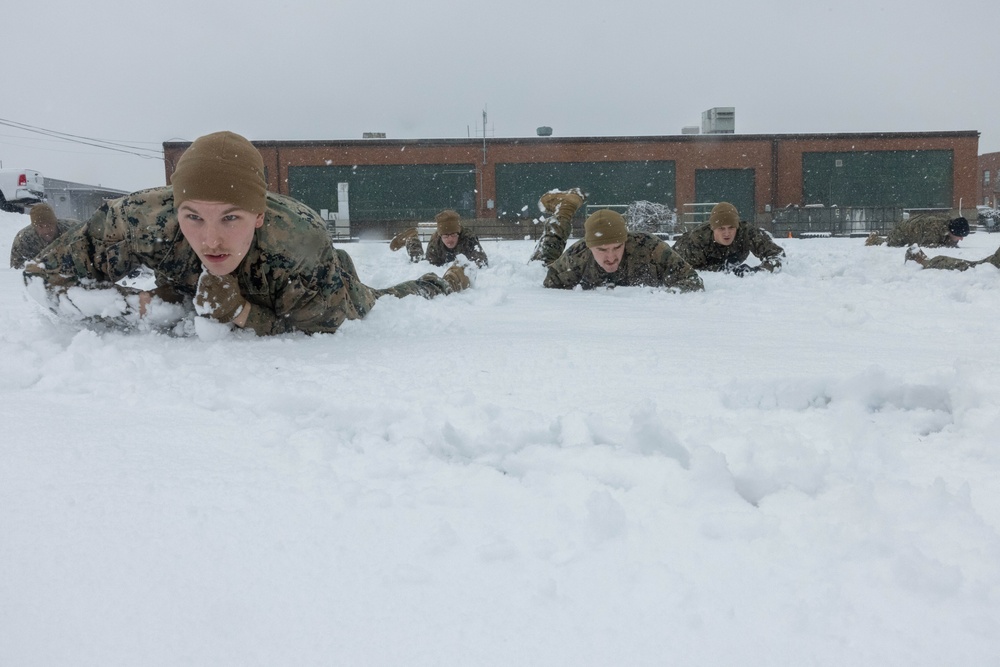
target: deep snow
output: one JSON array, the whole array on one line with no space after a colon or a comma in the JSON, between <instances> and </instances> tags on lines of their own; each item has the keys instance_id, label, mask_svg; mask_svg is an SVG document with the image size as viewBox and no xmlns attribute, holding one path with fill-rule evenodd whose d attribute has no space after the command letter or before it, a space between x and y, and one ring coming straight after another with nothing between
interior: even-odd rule
<instances>
[{"instance_id":1,"label":"deep snow","mask_svg":"<svg viewBox=\"0 0 1000 667\"><path fill-rule=\"evenodd\" d=\"M0 450L0 663L7 665L928 665L1000 665L1000 398L997 394L1000 272L988 265L965 273L924 271L903 262L903 249L863 247L863 239L777 239L790 256L784 273L743 278L704 273L705 293L681 295L640 288L565 292L542 289L543 268L525 263L532 243L484 241L492 266L475 272L475 289L435 301L384 298L365 321L349 322L335 335L176 337L152 333L96 332L53 321L25 296L19 270L0 269L0 387L5 433ZM381 287L428 271L379 243L346 244L365 283ZM952 254L979 259L1000 246L1000 235L977 233ZM2 213L0 247L6 248L28 216Z\"/></svg>"}]
</instances>

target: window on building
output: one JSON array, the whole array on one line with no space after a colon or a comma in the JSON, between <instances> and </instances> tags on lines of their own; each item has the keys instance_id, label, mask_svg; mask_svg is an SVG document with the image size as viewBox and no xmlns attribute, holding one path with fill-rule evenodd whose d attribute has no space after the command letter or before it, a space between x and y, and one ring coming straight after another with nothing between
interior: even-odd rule
<instances>
[{"instance_id":1,"label":"window on building","mask_svg":"<svg viewBox=\"0 0 1000 667\"><path fill-rule=\"evenodd\" d=\"M990 170L983 170L983 186L987 188L990 184L991 173Z\"/></svg>"}]
</instances>

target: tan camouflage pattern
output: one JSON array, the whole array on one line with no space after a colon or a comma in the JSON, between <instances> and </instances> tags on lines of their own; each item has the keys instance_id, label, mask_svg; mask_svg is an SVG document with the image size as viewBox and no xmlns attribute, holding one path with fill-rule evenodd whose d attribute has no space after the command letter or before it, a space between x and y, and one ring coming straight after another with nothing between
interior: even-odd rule
<instances>
[{"instance_id":1,"label":"tan camouflage pattern","mask_svg":"<svg viewBox=\"0 0 1000 667\"><path fill-rule=\"evenodd\" d=\"M434 232L428 242L426 250L426 258L429 263L436 266L442 266L456 261L458 255L463 255L481 268L488 265L488 258L480 243L478 237L467 230L463 228L459 233L458 243L454 249L447 248L438 233Z\"/></svg>"},{"instance_id":2,"label":"tan camouflage pattern","mask_svg":"<svg viewBox=\"0 0 1000 667\"><path fill-rule=\"evenodd\" d=\"M28 261L35 258L48 244L38 233L34 226L30 224L17 233L12 243L10 259L10 267L16 269L22 269ZM57 224L56 240L73 226L80 225L79 221L58 219Z\"/></svg>"},{"instance_id":3,"label":"tan camouflage pattern","mask_svg":"<svg viewBox=\"0 0 1000 667\"><path fill-rule=\"evenodd\" d=\"M931 214L918 214L900 223L890 231L886 238L886 245L890 247L907 247L914 244L924 247L954 247L958 244L951 239L948 224L950 219L946 216Z\"/></svg>"},{"instance_id":4,"label":"tan camouflage pattern","mask_svg":"<svg viewBox=\"0 0 1000 667\"><path fill-rule=\"evenodd\" d=\"M988 263L1000 269L1000 247L994 254L981 260L972 261L946 256L938 256L928 259L923 266L929 269L956 270L963 271L981 264Z\"/></svg>"},{"instance_id":5,"label":"tan camouflage pattern","mask_svg":"<svg viewBox=\"0 0 1000 667\"><path fill-rule=\"evenodd\" d=\"M418 263L424 259L424 251L422 243L418 235L413 235L405 239L405 245L409 258L412 263Z\"/></svg>"},{"instance_id":6,"label":"tan camouflage pattern","mask_svg":"<svg viewBox=\"0 0 1000 667\"><path fill-rule=\"evenodd\" d=\"M716 242L711 228L707 222L682 235L675 241L673 249L697 271L724 271L743 263L751 253L759 259L761 268L770 271L779 270L785 255L784 250L774 242L768 234L759 228L741 221L732 244L727 247Z\"/></svg>"},{"instance_id":7,"label":"tan camouflage pattern","mask_svg":"<svg viewBox=\"0 0 1000 667\"><path fill-rule=\"evenodd\" d=\"M543 233L537 242L529 261L542 261L545 266L549 266L561 257L572 230L570 219L560 220L553 215L546 219Z\"/></svg>"},{"instance_id":8,"label":"tan camouflage pattern","mask_svg":"<svg viewBox=\"0 0 1000 667\"><path fill-rule=\"evenodd\" d=\"M307 333L333 332L346 320L363 318L372 308L377 298L389 290L375 290L361 283L348 253L332 248L324 223L312 209L289 197L268 193L264 223L257 231L245 258L234 272L242 295L253 305L245 327L262 336L300 330ZM148 266L156 275L157 290L166 289L193 298L202 269L201 262L180 231L170 185L134 193L105 203L88 221L64 234L24 268L25 283L39 277L44 283L54 310L58 299L65 298L68 287L107 288L141 266ZM449 287L443 283L403 285L392 289L430 296L449 293Z\"/></svg>"},{"instance_id":9,"label":"tan camouflage pattern","mask_svg":"<svg viewBox=\"0 0 1000 667\"><path fill-rule=\"evenodd\" d=\"M641 232L629 232L625 245L625 251L619 268L614 273L608 273L601 268L583 239L573 244L555 261L548 266L548 272L543 284L549 288L572 289L578 285L585 289L620 286L642 286L674 288L682 292L704 290L703 282L694 269L664 242L654 235Z\"/></svg>"}]
</instances>

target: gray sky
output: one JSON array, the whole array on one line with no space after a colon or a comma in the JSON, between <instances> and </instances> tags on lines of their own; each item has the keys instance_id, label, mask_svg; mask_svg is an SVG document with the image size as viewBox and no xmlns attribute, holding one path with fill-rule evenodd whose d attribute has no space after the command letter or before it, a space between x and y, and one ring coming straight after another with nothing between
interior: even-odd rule
<instances>
[{"instance_id":1,"label":"gray sky","mask_svg":"<svg viewBox=\"0 0 1000 667\"><path fill-rule=\"evenodd\" d=\"M0 52L6 56L4 93L0 98L0 119L64 133L158 150L164 140L187 140L225 128L257 140L360 139L364 131L385 131L389 138L457 138L481 132L483 108L488 110L488 137L534 136L537 126L552 126L554 136L678 135L683 126L700 124L701 112L715 106L736 107L736 133L980 130L980 153L1000 151L1000 91L997 86L1000 4L995 0L870 0L674 3L667 0L592 1L522 0L488 3L451 0L326 0L240 3L192 0L142 6L133 2L56 0L20 7L32 26L5 32ZM51 177L129 190L164 184L163 162L91 147L0 125L0 159L5 167L32 167Z\"/></svg>"}]
</instances>

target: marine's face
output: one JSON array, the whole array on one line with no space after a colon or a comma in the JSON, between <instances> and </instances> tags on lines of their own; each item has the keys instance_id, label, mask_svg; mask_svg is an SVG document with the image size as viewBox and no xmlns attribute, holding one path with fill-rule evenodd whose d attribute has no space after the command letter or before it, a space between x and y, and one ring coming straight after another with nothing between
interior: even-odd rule
<instances>
[{"instance_id":1,"label":"marine's face","mask_svg":"<svg viewBox=\"0 0 1000 667\"><path fill-rule=\"evenodd\" d=\"M957 247L959 243L964 237L959 236L949 233L947 245L951 247Z\"/></svg>"},{"instance_id":2,"label":"marine's face","mask_svg":"<svg viewBox=\"0 0 1000 667\"><path fill-rule=\"evenodd\" d=\"M182 234L199 257L206 270L215 275L226 275L235 270L245 256L253 240L255 230L263 225L264 213L256 214L227 203L189 200L181 204L177 212Z\"/></svg>"},{"instance_id":3,"label":"marine's face","mask_svg":"<svg viewBox=\"0 0 1000 667\"><path fill-rule=\"evenodd\" d=\"M33 225L40 238L46 243L51 243L56 237L58 229L57 225L46 222L32 222Z\"/></svg>"},{"instance_id":4,"label":"marine's face","mask_svg":"<svg viewBox=\"0 0 1000 667\"><path fill-rule=\"evenodd\" d=\"M459 234L458 232L450 234L442 234L440 238L445 246L449 249L454 249L457 245L459 238Z\"/></svg>"},{"instance_id":5,"label":"marine's face","mask_svg":"<svg viewBox=\"0 0 1000 667\"><path fill-rule=\"evenodd\" d=\"M731 226L721 226L713 229L713 237L715 242L724 246L728 246L732 244L735 239L737 227Z\"/></svg>"},{"instance_id":6,"label":"marine's face","mask_svg":"<svg viewBox=\"0 0 1000 667\"><path fill-rule=\"evenodd\" d=\"M619 267L624 254L624 243L597 246L589 247L595 260L602 269L608 273L614 273Z\"/></svg>"}]
</instances>

